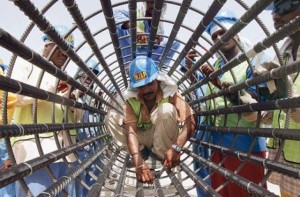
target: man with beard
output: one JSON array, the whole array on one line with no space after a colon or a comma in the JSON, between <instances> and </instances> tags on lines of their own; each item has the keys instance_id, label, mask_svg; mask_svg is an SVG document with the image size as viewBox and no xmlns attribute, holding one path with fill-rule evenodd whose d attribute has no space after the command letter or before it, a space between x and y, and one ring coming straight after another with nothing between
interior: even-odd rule
<instances>
[{"instance_id":1,"label":"man with beard","mask_svg":"<svg viewBox=\"0 0 300 197\"><path fill-rule=\"evenodd\" d=\"M233 151L248 152L259 157L266 158L266 139L263 137L253 137L249 135L244 135L240 134L236 135L229 132L224 133L216 132L211 133L212 143L224 147L229 148ZM246 60L230 70L231 72L228 71L222 74L216 79L212 80L206 88L206 96L212 94L216 94L221 90L230 86L236 83L242 83L247 79L253 77L252 68L270 59L263 54L260 54L250 59L250 66ZM221 69L226 63L239 55L244 50L251 49L251 44L244 38L240 35L236 35L235 40L231 39L225 43L220 47L220 52L224 55L225 59L219 58L212 67L206 64L201 66L200 68L204 75L208 76L215 70ZM236 105L248 104L255 103L263 98L257 98L256 93L256 87L248 87L244 90L241 90L241 97L236 93L229 94L224 96L220 96L206 102L207 109L212 110L232 107ZM226 116L222 114L214 116L209 116L203 121L203 125L212 125L220 127L226 126L227 127L245 127L254 128L258 117L257 111L250 113L242 113L241 117L237 114L226 114ZM222 26L222 28L212 21L206 30L209 34L213 42L217 42L237 20L234 14L227 10L221 10L215 18ZM217 151L212 151L211 160L217 164L222 164L223 167L233 172L238 169L242 162L239 158L229 156ZM237 174L257 184L261 181L264 175L264 167L255 165L247 162L243 168ZM236 184L230 182L219 192L221 196L249 196L248 192L244 189ZM225 177L217 173L213 173L211 177L212 188L216 189L227 181ZM255 142L254 147L251 143ZM234 75L235 79L233 78L232 74Z\"/></svg>"},{"instance_id":2,"label":"man with beard","mask_svg":"<svg viewBox=\"0 0 300 197\"><path fill-rule=\"evenodd\" d=\"M272 12L275 30L278 30L286 24L300 15L300 0L275 0L273 3L273 10ZM299 196L300 192L300 181L287 175L276 173L274 171L268 181L279 185L280 191L282 197L290 197ZM297 32L287 37L283 45L280 50L283 56L284 66L300 60L300 31ZM288 80L284 83L284 79L275 80L276 87L275 89L269 88L270 92L274 99L282 98L287 96L287 91L284 84L288 82L291 87L291 93L290 97L298 97L300 94L300 80L299 73L295 73L288 76ZM300 169L300 141L292 140L285 140L283 149L281 153L278 161L288 166L293 166ZM284 128L286 117L285 110L275 110L273 115L272 128ZM279 138L269 138L267 145L269 149L269 158L272 159L275 157L282 142ZM291 109L291 118L289 124L289 129L299 129L300 117L300 108ZM273 62L266 62L263 66L266 71L270 71L274 68L278 67L279 65Z\"/></svg>"},{"instance_id":3,"label":"man with beard","mask_svg":"<svg viewBox=\"0 0 300 197\"><path fill-rule=\"evenodd\" d=\"M127 10L120 10L118 9L114 11L114 15L116 22L124 22L117 25L117 33L119 37L120 46L122 51L122 55L124 64L128 64L132 60L131 55L131 41L130 34L129 13ZM150 33L151 27L151 19L147 20L137 20L137 28L136 26L137 34L137 52L136 50L137 55L146 55L148 51L148 47L149 35L145 35ZM163 24L164 23L160 22L157 29L157 35L155 40L155 44L153 49L151 58L155 61L160 61L163 53L167 43L167 39L163 39L164 29ZM147 1L142 4L143 6L139 9L137 9L137 18L146 17L152 17L154 8L154 1ZM179 43L175 41L172 46L172 51L171 49L167 56L171 58L173 57L175 53L174 50L178 49L180 45ZM168 4L164 3L161 15L162 19L166 10L167 5ZM166 68L169 64L171 60L166 57L163 68Z\"/></svg>"},{"instance_id":4,"label":"man with beard","mask_svg":"<svg viewBox=\"0 0 300 197\"><path fill-rule=\"evenodd\" d=\"M16 107L13 118L15 124L34 124L53 123L53 116L55 123L61 123L65 122L64 115L66 110L68 109L68 122L74 122L74 118L73 109L60 104L54 104L54 114L50 113L54 103L44 100L37 100L36 116L36 120L34 120L33 111L33 104L35 99L31 97L21 95L17 95L17 100ZM27 84L34 86L36 86L40 76L43 72L43 77L39 86L40 89L54 93L57 90L57 94L66 98L69 88L68 83L60 81L56 90L55 82L57 77L45 72L41 69L27 61L23 60L22 62L17 62L12 73L12 78ZM36 158L40 156L40 155L34 135L23 135L25 136L13 137L10 139L17 164L23 163ZM24 179L30 190L35 197L43 191L53 183L52 177L49 177L49 175L44 168L38 170L27 176ZM56 143L53 132L38 134L43 154L46 154L55 151L59 148ZM59 179L68 173L67 164L61 159L49 165L52 172L56 179ZM59 68L62 68L68 57L62 50L57 47L49 60L54 65ZM70 146L70 142L67 138L70 133L72 142L75 142L76 136L76 130L68 131L58 131L57 134L59 143L62 148ZM56 45L46 34L43 37L44 44L43 57L47 58L51 53ZM70 196L75 196L75 181L72 181L65 189ZM55 26L55 30L63 37L69 31L67 27L63 26ZM16 186L16 197L22 197L27 195L17 181ZM74 40L73 35L70 35L65 38L66 43L72 47L74 47ZM70 154L65 157L71 164L75 162L76 158L74 154ZM74 94L70 96L74 99Z\"/></svg>"},{"instance_id":5,"label":"man with beard","mask_svg":"<svg viewBox=\"0 0 300 197\"><path fill-rule=\"evenodd\" d=\"M125 94L127 103L126 101L124 108L124 129L117 125L114 130L109 130L114 133L121 132L122 139L115 139L126 143L130 154L131 154L136 171L137 180L146 183L152 183L154 179L149 167L145 160L148 155L143 155L142 152L151 152L159 159L163 161L164 167L169 168L176 167L179 163L181 150L185 143L194 134L196 123L196 119L193 111L188 104L177 91L177 85L166 73L159 71L157 66L151 58L144 56L139 56L133 60L129 68L130 82L130 86ZM179 130L179 124L184 126Z\"/></svg>"}]
</instances>

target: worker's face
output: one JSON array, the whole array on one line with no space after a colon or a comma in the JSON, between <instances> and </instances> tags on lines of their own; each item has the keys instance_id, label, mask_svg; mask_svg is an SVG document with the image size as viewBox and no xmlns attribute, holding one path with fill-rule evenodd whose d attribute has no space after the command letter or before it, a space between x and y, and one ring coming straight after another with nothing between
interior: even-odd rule
<instances>
[{"instance_id":1,"label":"worker's face","mask_svg":"<svg viewBox=\"0 0 300 197\"><path fill-rule=\"evenodd\" d=\"M152 81L152 82L145 85L137 88L138 93L145 101L150 100L151 100L155 99L158 91L159 83L157 80L156 80Z\"/></svg>"},{"instance_id":2,"label":"worker's face","mask_svg":"<svg viewBox=\"0 0 300 197\"><path fill-rule=\"evenodd\" d=\"M85 73L83 72L77 77L79 77L79 81L81 84L87 88L93 89L94 86L90 84L94 81ZM79 96L82 97L85 93L80 91L80 92ZM96 73L95 74L96 76Z\"/></svg>"},{"instance_id":3,"label":"worker's face","mask_svg":"<svg viewBox=\"0 0 300 197\"><path fill-rule=\"evenodd\" d=\"M54 53L50 59L51 62L55 65L60 68L63 66L67 59L68 58L67 55L58 48L57 48ZM55 44L54 43L50 43L46 45L44 49L44 57L48 57L48 56L53 48L55 47Z\"/></svg>"},{"instance_id":4,"label":"worker's face","mask_svg":"<svg viewBox=\"0 0 300 197\"><path fill-rule=\"evenodd\" d=\"M146 16L152 16L154 7L154 1L147 1L146 4Z\"/></svg>"},{"instance_id":5,"label":"worker's face","mask_svg":"<svg viewBox=\"0 0 300 197\"><path fill-rule=\"evenodd\" d=\"M235 48L236 47L237 47L236 43L235 43L234 39L231 39L227 42L222 44L222 47L221 45L220 50L224 53L225 53ZM212 34L211 37L212 41L215 43L225 34L226 30L221 29L217 31Z\"/></svg>"},{"instance_id":6,"label":"worker's face","mask_svg":"<svg viewBox=\"0 0 300 197\"><path fill-rule=\"evenodd\" d=\"M295 18L300 15L300 7L294 11L291 12L286 14L274 13L273 12L273 16L274 26L276 30L277 30Z\"/></svg>"},{"instance_id":7,"label":"worker's face","mask_svg":"<svg viewBox=\"0 0 300 197\"><path fill-rule=\"evenodd\" d=\"M84 87L89 87L92 82L92 80L86 73L82 73L80 76L80 79L79 77L81 84L82 82L82 85L86 86Z\"/></svg>"}]
</instances>

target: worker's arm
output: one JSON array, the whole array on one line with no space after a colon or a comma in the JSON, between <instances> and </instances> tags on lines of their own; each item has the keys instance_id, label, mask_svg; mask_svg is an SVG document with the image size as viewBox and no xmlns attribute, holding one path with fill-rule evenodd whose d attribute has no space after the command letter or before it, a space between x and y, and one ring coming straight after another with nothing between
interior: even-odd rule
<instances>
[{"instance_id":1,"label":"worker's arm","mask_svg":"<svg viewBox=\"0 0 300 197\"><path fill-rule=\"evenodd\" d=\"M136 174L138 181L140 181L144 183L152 183L154 178L153 179L153 174L151 173L149 168L147 164L145 163L143 158L140 152L140 148L138 139L137 134L137 124L135 123L127 123L126 125L125 123L125 128L127 140L127 143L129 151L133 159L134 164L136 169Z\"/></svg>"},{"instance_id":2,"label":"worker's arm","mask_svg":"<svg viewBox=\"0 0 300 197\"><path fill-rule=\"evenodd\" d=\"M143 165L144 161L141 156L139 143L137 135L137 127L136 123L129 123L125 124L125 129L127 141L127 143L130 155L132 156L134 163L134 164L136 168L142 165Z\"/></svg>"},{"instance_id":3,"label":"worker's arm","mask_svg":"<svg viewBox=\"0 0 300 197\"><path fill-rule=\"evenodd\" d=\"M174 143L182 147L184 146L188 139L190 139L193 134L194 134L196 126L196 116L193 114L192 113L185 121L183 127L176 140Z\"/></svg>"},{"instance_id":4,"label":"worker's arm","mask_svg":"<svg viewBox=\"0 0 300 197\"><path fill-rule=\"evenodd\" d=\"M130 155L132 156L136 171L137 180L144 183L152 183L154 178L147 164L145 163L141 153L140 152L140 147L138 138L137 134L138 130L137 125L137 118L132 108L129 103L126 103L124 108L125 126L125 133L127 140L127 144Z\"/></svg>"},{"instance_id":5,"label":"worker's arm","mask_svg":"<svg viewBox=\"0 0 300 197\"><path fill-rule=\"evenodd\" d=\"M182 129L178 136L173 143L181 147L183 147L187 141L194 134L196 126L196 117L193 113L192 115L188 116L184 122L183 128ZM170 148L165 154L164 166L169 167L174 167L178 165L180 161L180 152L175 151L173 148Z\"/></svg>"}]
</instances>

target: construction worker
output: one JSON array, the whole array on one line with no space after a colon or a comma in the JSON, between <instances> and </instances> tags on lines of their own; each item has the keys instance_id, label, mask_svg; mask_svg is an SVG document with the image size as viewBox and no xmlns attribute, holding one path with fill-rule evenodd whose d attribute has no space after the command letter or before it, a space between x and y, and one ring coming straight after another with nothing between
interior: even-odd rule
<instances>
[{"instance_id":1,"label":"construction worker","mask_svg":"<svg viewBox=\"0 0 300 197\"><path fill-rule=\"evenodd\" d=\"M123 114L121 114L116 110L112 108L108 108L107 114L105 115L104 122L105 126L108 131L118 129L119 127L123 127L124 118ZM111 133L113 138L119 140L115 140L115 143L119 146L125 149L127 149L126 143L126 139L125 134L124 132L113 132L115 133ZM117 99L120 101L118 102L123 102L119 98L117 92L114 86L113 85L110 89L109 87L109 92ZM120 108L115 102L111 102L111 103L114 107L120 111L124 110ZM117 124L117 128L115 127Z\"/></svg>"},{"instance_id":2,"label":"construction worker","mask_svg":"<svg viewBox=\"0 0 300 197\"><path fill-rule=\"evenodd\" d=\"M275 29L278 30L286 24L300 15L300 0L275 0L273 3L273 8L272 13ZM285 83L288 83L291 88L291 93L290 97L299 97L300 93L300 80L299 73L295 73L288 76L288 80L284 81L283 79L275 80L276 87L274 88L268 85L270 96L273 100L287 97L287 92ZM299 180L284 174L273 172L268 180L272 183L279 185L280 191L282 197L292 197L299 196L300 192L300 182ZM280 50L283 56L284 66L300 60L300 30L287 37ZM293 166L300 169L300 141L292 140L285 140L283 149L277 162L279 162L288 166ZM285 128L286 115L285 110L275 110L273 115L272 126L274 128ZM267 145L269 149L269 154L268 158L273 159L277 155L280 145L283 143L281 139L277 138L269 138ZM300 108L295 108L291 110L289 125L289 129L299 129L300 117ZM265 71L270 71L275 68L279 67L277 57L273 62L266 62L263 66L264 71L260 72L261 75Z\"/></svg>"},{"instance_id":3,"label":"construction worker","mask_svg":"<svg viewBox=\"0 0 300 197\"><path fill-rule=\"evenodd\" d=\"M146 149L152 152L158 159L162 160L165 167L171 168L177 166L180 161L180 155L182 148L186 142L194 134L196 123L196 119L193 111L190 107L177 91L177 85L166 73L159 71L157 66L151 58L144 56L139 56L132 61L129 68L130 82L131 87L127 89L126 96L126 102L124 108L124 129L116 122L114 128L109 131L113 133L119 133L117 141L121 142L125 142L133 159L133 163L136 169L137 180L146 183L152 183L154 178L147 163L144 162L147 156L142 154ZM183 123L183 128L179 131L178 124Z\"/></svg>"},{"instance_id":4,"label":"construction worker","mask_svg":"<svg viewBox=\"0 0 300 197\"><path fill-rule=\"evenodd\" d=\"M224 133L216 132L212 132L212 143L216 144L223 147L230 148L234 151L249 152L254 155L265 158L266 156L266 139L263 137L254 137L247 135L238 134L237 136L229 132ZM222 89L227 88L235 83L239 83L243 82L247 79L253 77L251 66L254 67L269 59L265 54L260 54L250 59L251 65L246 61L231 69L231 72L225 72L216 79L210 82L210 88L206 87L206 95L215 94ZM237 43L232 39L223 43L220 49L226 60L219 58L212 67L206 64L201 66L201 71L207 76L215 70L220 69L229 61L236 57L244 50L250 49L252 44L240 35L236 35L235 38L242 48L241 50ZM220 109L240 104L249 104L258 102L259 98L256 95L256 87L249 87L245 90L242 90L241 96L239 98L238 94L231 94L215 98L206 102L206 106L208 110ZM243 113L240 119L237 114L215 115L217 116L206 117L204 124L217 126L236 127L244 127L255 128L256 122L258 115L256 111L252 113ZM215 23L214 22L210 23L206 30L213 42L217 42L222 36L237 20L234 14L228 10L222 10L216 15L215 19L226 29L222 28ZM221 165L232 172L236 171L243 161L233 156L225 155L221 152L213 150L212 153L211 160L216 163ZM255 165L247 162L243 168L237 174L254 183L258 184L262 179L264 175L264 167ZM230 182L219 192L221 196L247 196L249 195L246 189L244 189L236 184ZM227 181L225 177L217 173L213 173L211 177L211 183L214 190ZM235 82L231 73L232 72L236 80ZM252 146L253 140L254 140L256 145Z\"/></svg>"},{"instance_id":5,"label":"construction worker","mask_svg":"<svg viewBox=\"0 0 300 197\"><path fill-rule=\"evenodd\" d=\"M81 71L80 71L78 75L78 81L83 85L88 88L93 89L94 85L93 83L92 85L92 80L91 78L87 76L87 74ZM82 140L89 137L90 136L94 136L96 135L95 131L91 131L90 128L85 128L87 129L79 129L79 135ZM98 63L94 60L92 59L87 62L87 66L91 69L96 76L98 75L100 70L99 69ZM86 95L85 93L80 91L78 100L79 102L89 104L87 105L92 105L92 101L90 96ZM90 114L90 112L85 110L82 116L81 122L88 122L93 121L93 114ZM86 130L85 131L85 132L82 131ZM101 96L101 91L100 94Z\"/></svg>"},{"instance_id":6,"label":"construction worker","mask_svg":"<svg viewBox=\"0 0 300 197\"><path fill-rule=\"evenodd\" d=\"M193 49L188 52L188 53L185 58L181 63L182 67L179 69L184 73L193 66L196 61L196 57L197 59L199 58L199 54ZM208 166L204 165L199 161L195 160L194 163L194 168L197 175L202 179L204 179L207 184L210 185L210 180L209 176L210 172ZM202 144L193 143L193 152L203 158L208 159L210 156L210 152L209 148L206 147L201 145ZM209 141L210 131L196 130L196 132L194 136L197 140L204 142L208 142ZM195 89L191 94L191 100L195 100L200 98L204 96L206 85L202 85L201 87ZM194 74L189 77L190 83L193 84L197 82L202 80L204 77L201 71L197 70ZM202 187L196 186L196 189L198 197L202 196L206 196L206 191L201 188ZM205 117L201 116L197 116L197 125L201 125ZM199 103L194 105L193 104L192 108L200 109L204 104Z\"/></svg>"},{"instance_id":7,"label":"construction worker","mask_svg":"<svg viewBox=\"0 0 300 197\"><path fill-rule=\"evenodd\" d=\"M116 9L118 10L114 10L114 15L116 22L124 22L117 25L117 33L119 37L120 46L122 51L123 60L124 64L128 64L132 60L131 55L131 42L130 33L129 16L129 12L126 10L122 10ZM137 20L137 45L138 43L137 50L137 55L145 55L148 51L148 45L149 35L142 35L145 34L149 34L151 29L151 20ZM167 43L167 39L163 39L164 29L163 24L161 21L158 26L157 35L155 41L155 45L153 49L151 58L155 61L161 61L161 56ZM152 17L154 8L154 1L147 1L142 4L141 8L137 10L137 18L146 17ZM168 53L168 57L173 57L175 53L173 50L177 50L181 44L175 41L172 46L172 50ZM167 3L164 3L162 10L161 18L163 18L167 7ZM169 64L171 60L168 58L166 58L163 68L166 68Z\"/></svg>"},{"instance_id":8,"label":"construction worker","mask_svg":"<svg viewBox=\"0 0 300 197\"><path fill-rule=\"evenodd\" d=\"M0 173L2 169L3 170L10 168L13 164L11 160L10 160L7 152L5 140L0 138ZM7 105L7 121L10 125L12 118L15 108L16 102L16 98L15 94L9 93L8 92ZM12 183L4 187L0 188L0 196L3 197L15 197L15 183ZM0 58L0 76L2 76L4 72L7 68L7 65L4 64ZM2 95L2 91L0 90L1 99L0 100L0 113L2 110L2 100L3 102ZM4 124L3 123L2 118L2 114L0 117L0 125Z\"/></svg>"},{"instance_id":9,"label":"construction worker","mask_svg":"<svg viewBox=\"0 0 300 197\"><path fill-rule=\"evenodd\" d=\"M22 163L40 156L35 139L34 135L24 135L26 136L12 137L11 140L13 150L17 164ZM12 75L12 78L35 87L42 71L42 70L29 62L23 60L15 65ZM34 98L17 94L17 106L13 117L16 124L35 124L32 112ZM25 177L24 179L33 195L36 196L43 191L53 183L45 169L40 169ZM53 108L53 103L43 100L38 100L37 109L37 123L52 123L52 114L49 110ZM39 134L41 147L44 154L52 152L59 148L56 143L53 132L49 132L47 133ZM68 108L68 122L74 122L74 118L73 109L60 104L54 104L54 111L55 123L63 123L65 110ZM57 180L68 172L67 164L61 159L49 165L50 168ZM55 85L56 77L55 77L48 73L44 73L41 83L39 88L54 93L56 88ZM55 51L48 61L52 62L57 68L62 68L68 57L62 50L56 47ZM42 38L44 42L43 57L47 58L56 45L46 34ZM66 131L59 131L57 134L60 145L62 148L70 145ZM60 81L57 87L57 94L66 98L69 87L65 82ZM70 196L75 196L75 181L72 181L65 189ZM69 30L66 26L55 26L55 30L63 37ZM16 183L16 195L19 197L26 195L19 183ZM70 47L74 47L74 39L73 35L69 35L65 40ZM71 154L65 157L71 164L77 160L74 154ZM75 142L76 136L76 130L70 131L72 143ZM70 98L75 98L74 95Z\"/></svg>"},{"instance_id":10,"label":"construction worker","mask_svg":"<svg viewBox=\"0 0 300 197\"><path fill-rule=\"evenodd\" d=\"M100 134L99 128L95 127L90 127L88 128L82 128L78 129L78 138L80 141L91 137L95 137L95 136ZM100 147L101 144L98 141L93 144L90 144L84 147L83 150L78 151L78 153L81 159L84 160L89 156L97 151L97 147ZM80 71L78 75L78 81L87 88L92 89L94 87L92 83L93 82L91 78L87 76L87 74L81 71ZM94 114L87 110L83 112L81 120L82 123L87 123L91 122L100 121L100 116L96 121ZM87 65L93 72L96 76L98 75L100 71L99 68L98 63L95 59L90 59L87 63ZM89 105L94 105L90 102L92 102L91 97L83 92L79 91L79 97L77 101ZM98 158L92 165L91 164L87 170L92 172L94 175L99 176L100 172L98 168L95 165L101 166L101 162ZM92 178L89 174L90 173L84 173L83 177L85 182L88 186L92 186L95 182L96 180ZM88 192L87 188L83 188L82 195L83 196L87 196ZM101 90L100 93L102 93Z\"/></svg>"}]
</instances>

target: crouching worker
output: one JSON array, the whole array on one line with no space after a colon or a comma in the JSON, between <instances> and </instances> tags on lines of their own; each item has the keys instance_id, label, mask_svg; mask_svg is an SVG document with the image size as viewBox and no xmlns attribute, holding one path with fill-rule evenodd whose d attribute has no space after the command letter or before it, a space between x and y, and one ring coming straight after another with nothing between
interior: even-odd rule
<instances>
[{"instance_id":1,"label":"crouching worker","mask_svg":"<svg viewBox=\"0 0 300 197\"><path fill-rule=\"evenodd\" d=\"M120 142L126 142L130 154L131 154L136 171L137 180L146 183L152 183L154 178L147 163L144 160L141 152L148 149L160 159L163 160L164 167L171 168L177 166L180 161L180 155L182 147L193 134L195 130L196 122L193 110L177 91L177 85L171 78L164 73L159 71L157 66L152 59L145 56L139 56L131 62L129 70L131 87L126 90L126 102L124 108L125 130L118 127L114 130L110 130L113 136L121 137L124 139L115 139ZM183 123L183 127L179 130L179 123ZM119 134L115 135L116 131Z\"/></svg>"}]
</instances>

